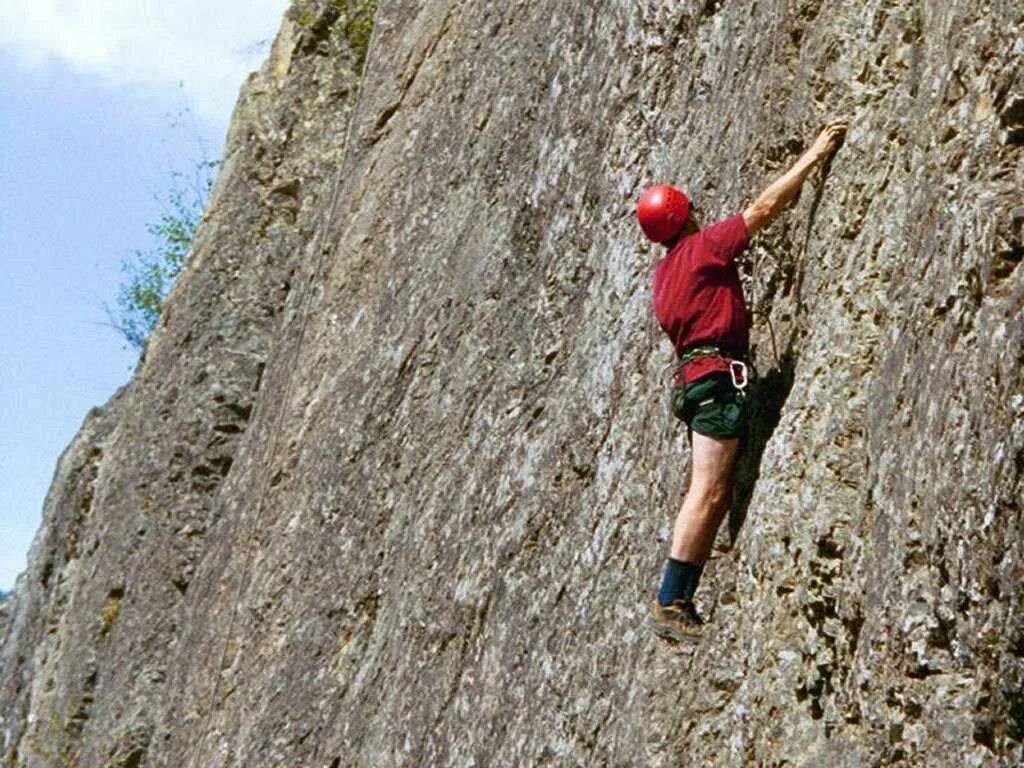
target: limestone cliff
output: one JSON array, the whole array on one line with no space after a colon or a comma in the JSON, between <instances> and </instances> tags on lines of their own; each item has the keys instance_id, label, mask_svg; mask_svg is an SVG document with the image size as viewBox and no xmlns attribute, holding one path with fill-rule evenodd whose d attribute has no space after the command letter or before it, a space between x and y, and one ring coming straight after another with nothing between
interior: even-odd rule
<instances>
[{"instance_id":1,"label":"limestone cliff","mask_svg":"<svg viewBox=\"0 0 1024 768\"><path fill-rule=\"evenodd\" d=\"M379 3L367 47L369 3L302 0L290 7L267 64L243 87L209 210L145 358L130 383L87 420L59 461L28 567L17 583L0 653L5 766L849 765L1012 765L1024 760L1024 565L1020 521L1024 484L1024 200L1024 12L1017 3L769 2ZM742 265L754 319L754 354L762 379L754 439L739 474L739 492L699 595L710 629L695 647L673 652L637 629L658 577L673 509L685 485L686 442L664 399L672 354L650 314L649 273L657 252L641 242L631 211L638 189L656 178L688 187L709 219L735 211L784 167L829 117L852 119L846 145L785 216L756 238Z\"/></svg>"}]
</instances>

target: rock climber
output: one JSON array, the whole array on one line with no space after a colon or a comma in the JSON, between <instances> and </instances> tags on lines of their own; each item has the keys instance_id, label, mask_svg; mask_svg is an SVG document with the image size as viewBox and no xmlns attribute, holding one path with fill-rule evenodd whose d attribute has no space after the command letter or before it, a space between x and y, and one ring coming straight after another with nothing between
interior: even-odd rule
<instances>
[{"instance_id":1,"label":"rock climber","mask_svg":"<svg viewBox=\"0 0 1024 768\"><path fill-rule=\"evenodd\" d=\"M659 637L677 642L699 634L703 620L695 608L694 597L704 566L730 502L734 464L746 434L748 403L746 388L748 381L747 361L750 323L735 259L748 245L749 238L775 218L798 194L809 173L839 147L847 129L846 121L829 122L807 151L787 171L764 190L748 208L701 229L687 194L670 185L656 185L643 190L635 210L645 237L668 248L654 269L653 302L655 317L672 342L679 361L672 382L672 413L687 425L691 449L689 486L677 515L660 589L645 622Z\"/></svg>"}]
</instances>

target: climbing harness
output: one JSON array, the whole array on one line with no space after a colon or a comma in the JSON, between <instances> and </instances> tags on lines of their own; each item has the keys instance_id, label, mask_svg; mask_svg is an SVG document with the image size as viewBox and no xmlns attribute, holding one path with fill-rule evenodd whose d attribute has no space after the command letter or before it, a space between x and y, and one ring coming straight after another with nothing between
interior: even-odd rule
<instances>
[{"instance_id":1,"label":"climbing harness","mask_svg":"<svg viewBox=\"0 0 1024 768\"><path fill-rule=\"evenodd\" d=\"M685 365L701 357L719 357L728 362L729 377L733 387L734 392L722 391L712 400L723 402L731 402L743 403L747 397L747 388L750 382L750 375L747 363L741 359L737 359L728 352L713 344L700 344L685 349L679 354L676 369L676 373L673 378L675 386L681 386L677 382L681 380L681 371ZM699 404L704 405L711 401L704 401Z\"/></svg>"},{"instance_id":2,"label":"climbing harness","mask_svg":"<svg viewBox=\"0 0 1024 768\"><path fill-rule=\"evenodd\" d=\"M683 350L678 357L678 365L684 365L699 357L714 356L719 356L728 359L728 356L718 347L714 345L696 345Z\"/></svg>"}]
</instances>

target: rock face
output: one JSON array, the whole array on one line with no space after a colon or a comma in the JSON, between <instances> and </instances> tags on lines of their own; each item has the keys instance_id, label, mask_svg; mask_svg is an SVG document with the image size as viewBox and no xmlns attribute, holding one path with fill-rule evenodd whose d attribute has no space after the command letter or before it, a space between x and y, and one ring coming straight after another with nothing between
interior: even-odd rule
<instances>
[{"instance_id":1,"label":"rock face","mask_svg":"<svg viewBox=\"0 0 1024 768\"><path fill-rule=\"evenodd\" d=\"M1012 765L1024 760L1024 641L1021 506L1024 495L1024 201L1024 12L1015 4L822 3L380 3L366 49L369 4L303 1L291 7L267 64L243 88L216 188L192 254L136 376L105 407L92 411L59 462L27 571L18 579L3 647L0 698L5 766L841 765ZM850 116L847 143L785 216L756 238L742 265L754 321L754 357L761 374L752 440L739 471L736 499L698 597L711 625L695 646L672 651L637 629L657 581L674 508L685 486L686 439L666 408L671 351L650 315L649 279L656 251L641 243L630 213L638 189L654 179L675 180L692 190L707 221L738 209L790 162L829 117Z\"/></svg>"},{"instance_id":2,"label":"rock face","mask_svg":"<svg viewBox=\"0 0 1024 768\"><path fill-rule=\"evenodd\" d=\"M7 631L10 623L11 611L13 600L10 592L0 592L0 652L2 654L3 644L7 637Z\"/></svg>"}]
</instances>

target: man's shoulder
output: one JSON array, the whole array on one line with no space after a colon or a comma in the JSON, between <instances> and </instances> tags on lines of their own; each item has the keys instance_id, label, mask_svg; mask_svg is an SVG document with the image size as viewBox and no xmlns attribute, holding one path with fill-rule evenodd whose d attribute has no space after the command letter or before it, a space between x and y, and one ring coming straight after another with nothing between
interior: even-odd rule
<instances>
[{"instance_id":1,"label":"man's shoulder","mask_svg":"<svg viewBox=\"0 0 1024 768\"><path fill-rule=\"evenodd\" d=\"M746 228L742 213L737 211L726 216L712 224L701 229L700 232L706 235L715 235L724 231L728 231L732 233L735 231L742 232L745 237L747 235Z\"/></svg>"},{"instance_id":2,"label":"man's shoulder","mask_svg":"<svg viewBox=\"0 0 1024 768\"><path fill-rule=\"evenodd\" d=\"M705 248L720 252L734 254L743 249L749 242L749 237L743 217L742 212L735 212L700 230L702 236L702 244Z\"/></svg>"}]
</instances>

